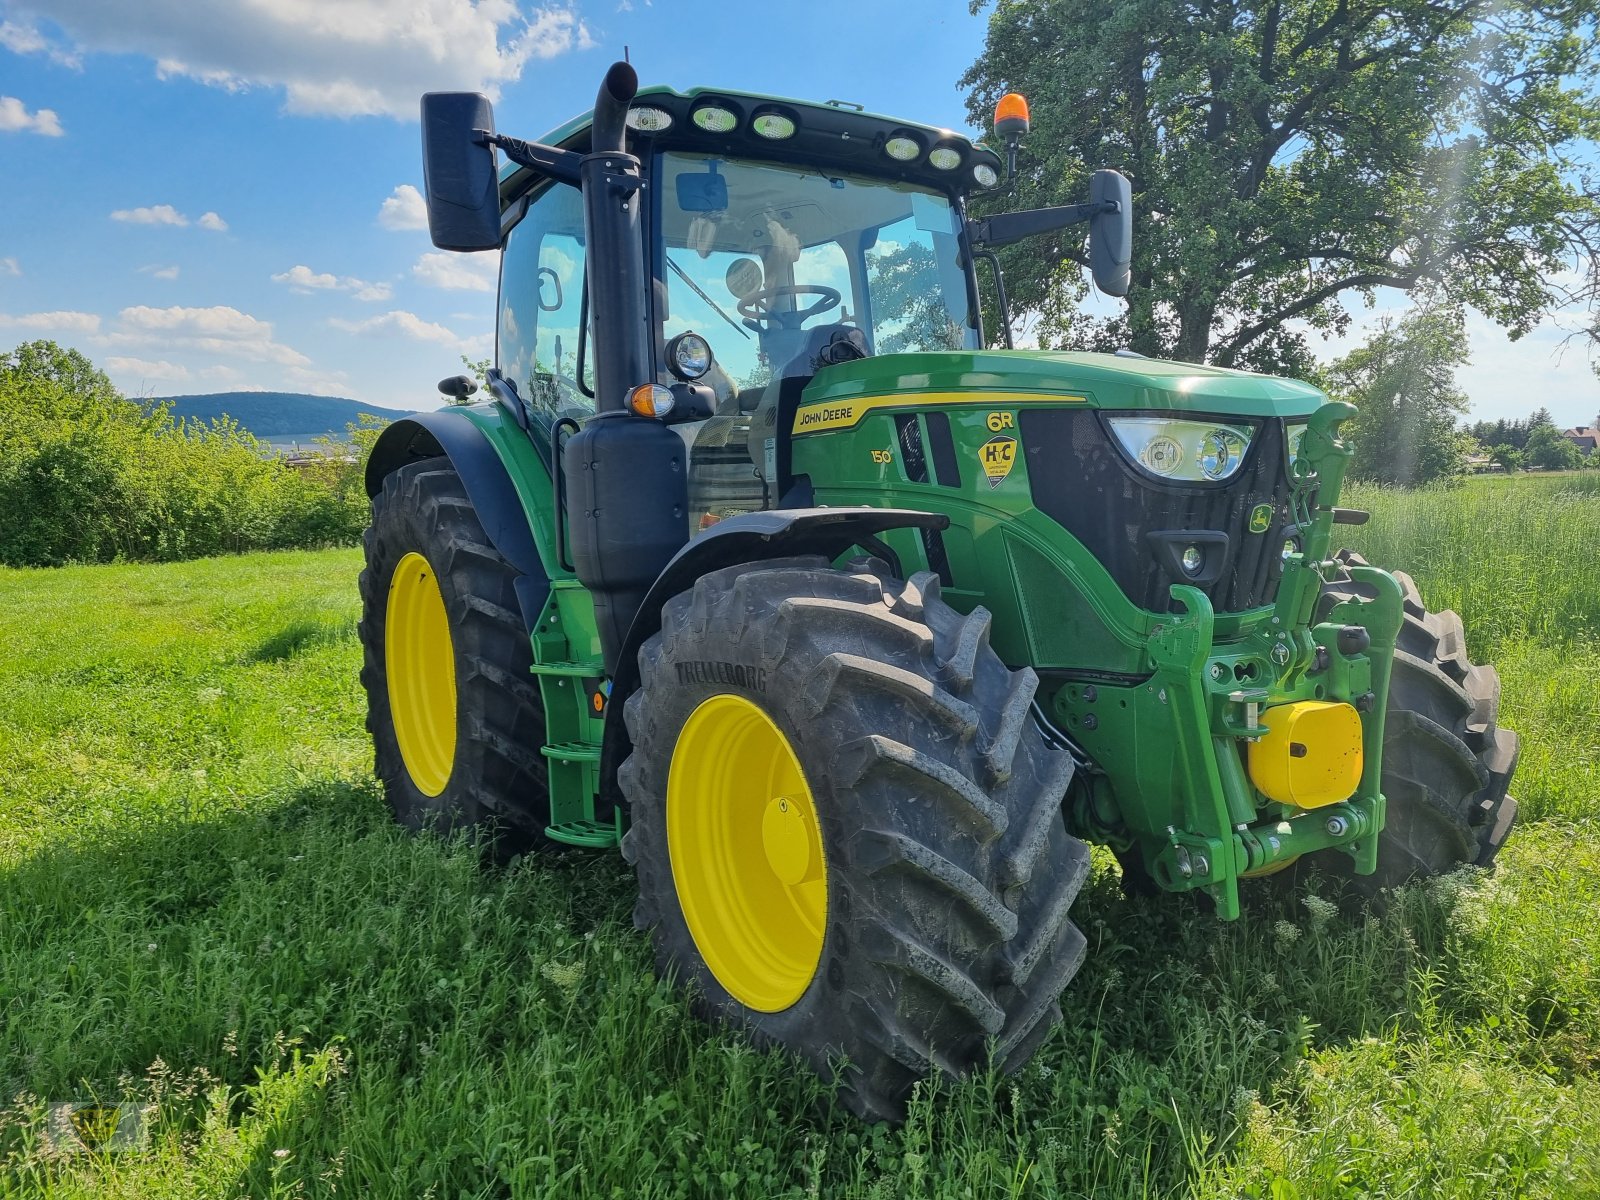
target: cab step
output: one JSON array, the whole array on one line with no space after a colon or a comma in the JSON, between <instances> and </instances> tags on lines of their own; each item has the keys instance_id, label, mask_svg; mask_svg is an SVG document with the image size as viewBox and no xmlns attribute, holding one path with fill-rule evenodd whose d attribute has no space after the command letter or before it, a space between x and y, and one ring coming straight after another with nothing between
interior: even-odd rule
<instances>
[{"instance_id":1,"label":"cab step","mask_svg":"<svg viewBox=\"0 0 1600 1200\"><path fill-rule=\"evenodd\" d=\"M546 827L545 836L551 840L569 845L590 848L614 848L620 843L620 836L618 828L593 821L580 820Z\"/></svg>"},{"instance_id":2,"label":"cab step","mask_svg":"<svg viewBox=\"0 0 1600 1200\"><path fill-rule=\"evenodd\" d=\"M578 742L569 742L542 746L541 754L548 759L571 763L599 763L601 755L600 746Z\"/></svg>"},{"instance_id":3,"label":"cab step","mask_svg":"<svg viewBox=\"0 0 1600 1200\"><path fill-rule=\"evenodd\" d=\"M604 665L598 662L568 661L557 661L559 662L535 663L530 666L531 674L542 675L587 678L604 678Z\"/></svg>"}]
</instances>

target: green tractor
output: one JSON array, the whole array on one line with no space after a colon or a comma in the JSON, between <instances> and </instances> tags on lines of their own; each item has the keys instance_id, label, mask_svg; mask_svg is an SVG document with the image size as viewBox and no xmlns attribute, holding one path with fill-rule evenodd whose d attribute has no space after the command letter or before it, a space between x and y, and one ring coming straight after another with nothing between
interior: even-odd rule
<instances>
[{"instance_id":1,"label":"green tractor","mask_svg":"<svg viewBox=\"0 0 1600 1200\"><path fill-rule=\"evenodd\" d=\"M826 104L715 90L645 89L623 62L606 74L594 110L535 144L498 134L483 96L438 92L422 100L430 236L444 250L501 252L496 361L480 403L465 376L439 385L458 404L391 424L371 454L361 637L378 776L404 825L469 832L501 857L552 846L618 847L638 874L637 924L704 1013L803 1055L860 1115L894 1119L918 1078L1020 1066L1049 1035L1086 946L1070 915L1096 841L1115 852L1129 888L1202 893L1231 920L1250 881L1316 861L1366 892L1493 859L1514 821L1515 735L1497 726L1498 677L1467 659L1459 618L1425 610L1409 580L1332 549L1334 526L1366 519L1337 503L1351 452L1339 433L1355 410L1299 382L1137 356L986 349L976 263L988 262L1003 331L1010 329L994 247L1085 221L1096 284L1114 296L1128 290L1132 200L1124 177L1097 171L1086 204L971 219L967 200L1007 177L1002 155L946 130ZM1008 96L996 130L1013 159L1027 110Z\"/></svg>"}]
</instances>

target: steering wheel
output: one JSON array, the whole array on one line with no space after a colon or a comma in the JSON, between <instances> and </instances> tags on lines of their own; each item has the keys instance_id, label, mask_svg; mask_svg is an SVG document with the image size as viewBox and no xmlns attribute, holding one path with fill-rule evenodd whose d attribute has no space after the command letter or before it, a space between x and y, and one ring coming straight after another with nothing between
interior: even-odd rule
<instances>
[{"instance_id":1,"label":"steering wheel","mask_svg":"<svg viewBox=\"0 0 1600 1200\"><path fill-rule=\"evenodd\" d=\"M800 284L775 286L754 291L739 299L738 311L745 320L746 326L758 332L764 332L774 328L798 331L806 320L836 307L841 303L842 293L836 289L820 285ZM803 296L819 296L816 302L802 309L778 311L772 308L771 301L783 297Z\"/></svg>"}]
</instances>

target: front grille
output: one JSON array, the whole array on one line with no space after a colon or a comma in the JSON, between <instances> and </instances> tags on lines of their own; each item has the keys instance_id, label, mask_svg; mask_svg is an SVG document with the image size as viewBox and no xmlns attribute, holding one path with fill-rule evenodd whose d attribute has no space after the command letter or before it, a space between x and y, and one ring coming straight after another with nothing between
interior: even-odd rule
<instances>
[{"instance_id":1,"label":"front grille","mask_svg":"<svg viewBox=\"0 0 1600 1200\"><path fill-rule=\"evenodd\" d=\"M1149 531L1176 530L1226 533L1227 545L1222 571L1212 584L1198 585L1219 613L1233 613L1273 603L1281 573L1281 550L1291 518L1282 421L1266 420L1258 430L1240 473L1223 485L1177 485L1160 483L1136 469L1123 457L1095 412L1087 410L1023 410L1019 415L1034 506L1068 530L1106 568L1128 599L1146 611L1165 612L1177 608L1168 595L1170 584L1190 581L1168 572L1145 536ZM1265 502L1275 513L1267 533L1253 534L1247 529L1252 509Z\"/></svg>"}]
</instances>

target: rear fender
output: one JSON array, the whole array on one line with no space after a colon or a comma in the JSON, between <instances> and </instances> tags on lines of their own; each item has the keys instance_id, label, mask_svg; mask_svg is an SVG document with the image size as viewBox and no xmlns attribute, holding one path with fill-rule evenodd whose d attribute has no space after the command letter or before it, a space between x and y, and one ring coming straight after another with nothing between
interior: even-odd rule
<instances>
[{"instance_id":1,"label":"rear fender","mask_svg":"<svg viewBox=\"0 0 1600 1200\"><path fill-rule=\"evenodd\" d=\"M443 454L457 471L492 547L519 573L516 589L523 616L531 632L548 598L552 570L546 547L549 532L538 524L552 513L550 476L533 443L497 411L486 406L414 414L391 424L379 437L368 460L365 483L369 496L377 496L387 475L409 463Z\"/></svg>"}]
</instances>

